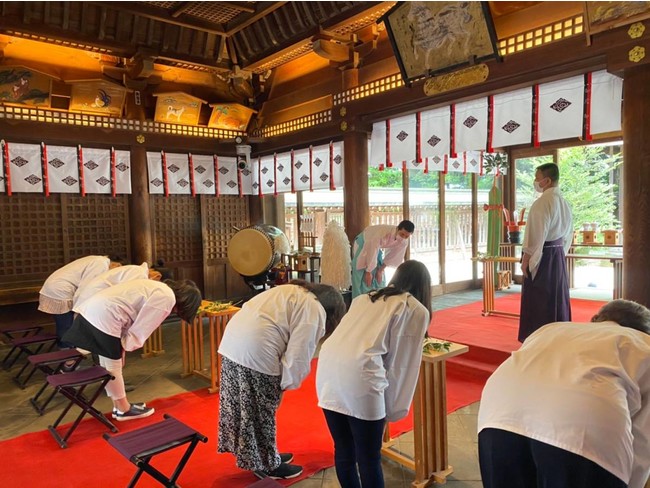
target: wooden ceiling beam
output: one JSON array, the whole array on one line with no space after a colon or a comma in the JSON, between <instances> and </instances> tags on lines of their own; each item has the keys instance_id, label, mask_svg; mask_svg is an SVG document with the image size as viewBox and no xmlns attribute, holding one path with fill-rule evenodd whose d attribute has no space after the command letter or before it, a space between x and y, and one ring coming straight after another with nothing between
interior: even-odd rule
<instances>
[{"instance_id":1,"label":"wooden ceiling beam","mask_svg":"<svg viewBox=\"0 0 650 488\"><path fill-rule=\"evenodd\" d=\"M115 10L119 10L158 21L187 28L208 32L213 34L222 35L226 33L224 27L220 24L203 21L197 18L181 13L177 17L173 17L169 10L157 7L143 4L139 2L129 2L119 1L115 2L99 1L87 2L87 3L108 8Z\"/></svg>"},{"instance_id":2,"label":"wooden ceiling beam","mask_svg":"<svg viewBox=\"0 0 650 488\"><path fill-rule=\"evenodd\" d=\"M244 2L230 1L225 2L214 2L218 5L230 8L234 8L242 12L249 13L255 13L257 9L249 4L251 3ZM193 3L198 3L197 1Z\"/></svg>"},{"instance_id":3,"label":"wooden ceiling beam","mask_svg":"<svg viewBox=\"0 0 650 488\"><path fill-rule=\"evenodd\" d=\"M279 1L277 2L257 2L258 7L254 14L241 21L232 21L227 24L226 29L226 35L231 36L279 8L286 4L286 1Z\"/></svg>"}]
</instances>

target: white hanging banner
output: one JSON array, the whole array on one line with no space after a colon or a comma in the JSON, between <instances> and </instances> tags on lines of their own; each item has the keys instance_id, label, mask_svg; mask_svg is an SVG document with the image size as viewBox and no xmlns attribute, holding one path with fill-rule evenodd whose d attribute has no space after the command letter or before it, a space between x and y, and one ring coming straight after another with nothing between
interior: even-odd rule
<instances>
[{"instance_id":1,"label":"white hanging banner","mask_svg":"<svg viewBox=\"0 0 650 488\"><path fill-rule=\"evenodd\" d=\"M259 175L259 184L260 186L258 190L259 194L264 195L274 195L275 189L274 155L268 155L260 158Z\"/></svg>"},{"instance_id":2,"label":"white hanging banner","mask_svg":"<svg viewBox=\"0 0 650 488\"><path fill-rule=\"evenodd\" d=\"M580 75L567 79L539 85L538 112L538 141L540 142L578 137L582 136L584 99L584 76Z\"/></svg>"},{"instance_id":3,"label":"white hanging banner","mask_svg":"<svg viewBox=\"0 0 650 488\"><path fill-rule=\"evenodd\" d=\"M465 173L470 173L481 174L482 164L481 165L482 157L482 151L467 151L464 155L464 161Z\"/></svg>"},{"instance_id":4,"label":"white hanging banner","mask_svg":"<svg viewBox=\"0 0 650 488\"><path fill-rule=\"evenodd\" d=\"M166 157L166 164L168 184L169 194L180 194L187 195L191 194L188 157L188 154L172 153L165 153Z\"/></svg>"},{"instance_id":5,"label":"white hanging banner","mask_svg":"<svg viewBox=\"0 0 650 488\"><path fill-rule=\"evenodd\" d=\"M216 191L216 188L214 172L214 155L197 155L193 154L192 156L194 179L195 194L203 194L214 195Z\"/></svg>"},{"instance_id":6,"label":"white hanging banner","mask_svg":"<svg viewBox=\"0 0 650 488\"><path fill-rule=\"evenodd\" d=\"M412 162L416 157L416 114L408 115L389 120L390 133L389 146L389 162L395 167L401 168L403 162Z\"/></svg>"},{"instance_id":7,"label":"white hanging banner","mask_svg":"<svg viewBox=\"0 0 650 488\"><path fill-rule=\"evenodd\" d=\"M311 178L310 173L310 152L309 148L304 148L306 149L295 150L293 156L293 181L294 191L300 191L309 190Z\"/></svg>"},{"instance_id":8,"label":"white hanging banner","mask_svg":"<svg viewBox=\"0 0 650 488\"><path fill-rule=\"evenodd\" d=\"M161 153L159 152L147 152L147 161L149 184L149 194L165 194L164 181L162 168Z\"/></svg>"},{"instance_id":9,"label":"white hanging banner","mask_svg":"<svg viewBox=\"0 0 650 488\"><path fill-rule=\"evenodd\" d=\"M331 177L333 181L334 186L338 189L343 188L344 184L344 143L341 141L333 143L333 149L332 153L333 157L331 167Z\"/></svg>"},{"instance_id":10,"label":"white hanging banner","mask_svg":"<svg viewBox=\"0 0 650 488\"><path fill-rule=\"evenodd\" d=\"M491 141L489 149L496 147L505 147L514 145L530 143L532 139L532 88L528 87L510 92L493 96L492 103L492 122Z\"/></svg>"},{"instance_id":11,"label":"white hanging banner","mask_svg":"<svg viewBox=\"0 0 650 488\"><path fill-rule=\"evenodd\" d=\"M47 145L46 149L48 169L49 187L51 193L80 193L79 169L77 155L78 157L77 148L75 147Z\"/></svg>"},{"instance_id":12,"label":"white hanging banner","mask_svg":"<svg viewBox=\"0 0 650 488\"><path fill-rule=\"evenodd\" d=\"M111 153L109 149L103 149L83 147L83 176L85 191L86 194L111 194Z\"/></svg>"},{"instance_id":13,"label":"white hanging banner","mask_svg":"<svg viewBox=\"0 0 650 488\"><path fill-rule=\"evenodd\" d=\"M447 164L447 172L465 173L465 153L458 153L456 158L448 157Z\"/></svg>"},{"instance_id":14,"label":"white hanging banner","mask_svg":"<svg viewBox=\"0 0 650 488\"><path fill-rule=\"evenodd\" d=\"M239 196L248 195L259 195L260 187L260 167L258 158L251 159L250 166L237 171L239 183Z\"/></svg>"},{"instance_id":15,"label":"white hanging banner","mask_svg":"<svg viewBox=\"0 0 650 488\"><path fill-rule=\"evenodd\" d=\"M215 177L218 183L218 195L239 195L240 189L239 175L236 164L236 157L227 157L217 156L216 170L217 172ZM250 177L248 181L250 188ZM250 176L250 170L248 172Z\"/></svg>"},{"instance_id":16,"label":"white hanging banner","mask_svg":"<svg viewBox=\"0 0 650 488\"><path fill-rule=\"evenodd\" d=\"M10 172L10 181L12 193L39 193L43 192L43 177L41 155L41 146L33 144L11 143L7 143Z\"/></svg>"},{"instance_id":17,"label":"white hanging banner","mask_svg":"<svg viewBox=\"0 0 650 488\"><path fill-rule=\"evenodd\" d=\"M479 99L455 104L455 150L457 154L472 150L485 150L487 139L487 97Z\"/></svg>"},{"instance_id":18,"label":"white hanging banner","mask_svg":"<svg viewBox=\"0 0 650 488\"><path fill-rule=\"evenodd\" d=\"M623 80L617 76L611 74L604 70L590 74L591 79L590 102L587 127L587 139L591 139L591 135L621 130L621 118L622 100Z\"/></svg>"},{"instance_id":19,"label":"white hanging banner","mask_svg":"<svg viewBox=\"0 0 650 488\"><path fill-rule=\"evenodd\" d=\"M131 186L131 172L130 151L126 150L115 150L115 166L114 170L116 191L117 194L131 194L132 191Z\"/></svg>"},{"instance_id":20,"label":"white hanging banner","mask_svg":"<svg viewBox=\"0 0 650 488\"><path fill-rule=\"evenodd\" d=\"M382 169L386 167L386 159L387 155L386 146L386 121L381 121L373 124L370 147L370 155L369 166Z\"/></svg>"},{"instance_id":21,"label":"white hanging banner","mask_svg":"<svg viewBox=\"0 0 650 488\"><path fill-rule=\"evenodd\" d=\"M421 156L424 161L424 171L443 171L444 167L444 157L450 153L450 106L439 108L422 112L420 116L420 148Z\"/></svg>"},{"instance_id":22,"label":"white hanging banner","mask_svg":"<svg viewBox=\"0 0 650 488\"><path fill-rule=\"evenodd\" d=\"M291 168L291 152L285 152L287 153L277 154L275 165L276 188L278 193L282 193L291 192L292 187Z\"/></svg>"},{"instance_id":23,"label":"white hanging banner","mask_svg":"<svg viewBox=\"0 0 650 488\"><path fill-rule=\"evenodd\" d=\"M315 146L312 151L312 170L313 184L312 189L316 190L319 189L330 189L330 148L328 143L327 145Z\"/></svg>"}]
</instances>

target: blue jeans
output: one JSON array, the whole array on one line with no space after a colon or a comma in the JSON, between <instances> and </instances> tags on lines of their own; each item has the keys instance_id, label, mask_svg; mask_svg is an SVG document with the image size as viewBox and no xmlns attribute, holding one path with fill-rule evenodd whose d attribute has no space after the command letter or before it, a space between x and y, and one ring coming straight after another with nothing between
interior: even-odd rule
<instances>
[{"instance_id":1,"label":"blue jeans","mask_svg":"<svg viewBox=\"0 0 650 488\"><path fill-rule=\"evenodd\" d=\"M381 466L381 451L385 420L369 421L363 420L328 410L324 410L326 420L335 445L335 466L338 480L342 488L384 488L384 481Z\"/></svg>"}]
</instances>

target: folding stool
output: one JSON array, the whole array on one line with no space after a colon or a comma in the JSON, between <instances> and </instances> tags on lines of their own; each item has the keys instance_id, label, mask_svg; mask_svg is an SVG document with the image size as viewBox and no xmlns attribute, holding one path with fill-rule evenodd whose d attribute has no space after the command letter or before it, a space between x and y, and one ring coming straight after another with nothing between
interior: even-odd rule
<instances>
[{"instance_id":1,"label":"folding stool","mask_svg":"<svg viewBox=\"0 0 650 488\"><path fill-rule=\"evenodd\" d=\"M44 346L49 345L48 350L49 351L53 348L57 341L57 337L56 334L44 333L32 335L12 339L10 342L12 349L7 355L3 361L3 367L5 370L9 370L23 354L29 355L37 354L42 350ZM17 376L20 376L29 364L27 361ZM10 361L10 357L15 350L17 350L17 354ZM31 349L33 347L36 349Z\"/></svg>"},{"instance_id":2,"label":"folding stool","mask_svg":"<svg viewBox=\"0 0 650 488\"><path fill-rule=\"evenodd\" d=\"M77 427L86 413L100 421L114 433L119 430L100 411L92 406L109 381L114 378L109 372L100 366L94 366L89 368L79 370L69 373L51 375L47 376L47 382L70 401L53 425L48 426L48 429L62 448L66 448L68 439ZM74 403L83 410L62 437L56 429ZM87 386L97 384L97 390L90 396L83 395Z\"/></svg>"},{"instance_id":3,"label":"folding stool","mask_svg":"<svg viewBox=\"0 0 650 488\"><path fill-rule=\"evenodd\" d=\"M208 439L205 436L167 414L163 414L164 420L160 422L132 431L114 436L106 433L102 436L121 454L136 466L138 470L129 483L128 488L134 488L144 471L167 488L177 488L176 482L199 441L206 443ZM156 455L185 444L189 444L184 454L169 478L150 464L151 458Z\"/></svg>"},{"instance_id":4,"label":"folding stool","mask_svg":"<svg viewBox=\"0 0 650 488\"><path fill-rule=\"evenodd\" d=\"M20 337L25 337L31 335L35 335L41 332L44 326L40 325L15 325L1 329L0 328L0 332L6 339L8 345L13 340ZM2 364L5 364L16 349L15 345L10 350L5 356L2 361Z\"/></svg>"},{"instance_id":5,"label":"folding stool","mask_svg":"<svg viewBox=\"0 0 650 488\"><path fill-rule=\"evenodd\" d=\"M22 387L28 381L35 370L38 369L47 375L57 374L61 373L68 362L73 362L67 367L72 371L76 369L85 356L76 349L72 348L29 356L28 360L34 367L22 384ZM55 388L41 406L38 403L38 399L44 392L49 384L46 379L40 389L30 400L30 402L39 415L43 415L45 408L57 393Z\"/></svg>"}]
</instances>

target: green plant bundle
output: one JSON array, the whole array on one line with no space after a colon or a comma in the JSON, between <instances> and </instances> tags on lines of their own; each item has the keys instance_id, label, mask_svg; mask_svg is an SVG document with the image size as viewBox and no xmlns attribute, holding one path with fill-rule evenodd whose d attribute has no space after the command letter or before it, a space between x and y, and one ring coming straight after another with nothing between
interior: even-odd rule
<instances>
[{"instance_id":1,"label":"green plant bundle","mask_svg":"<svg viewBox=\"0 0 650 488\"><path fill-rule=\"evenodd\" d=\"M425 339L423 346L423 354L430 354L436 352L449 352L452 345L452 343L447 341L440 341L429 339Z\"/></svg>"}]
</instances>

